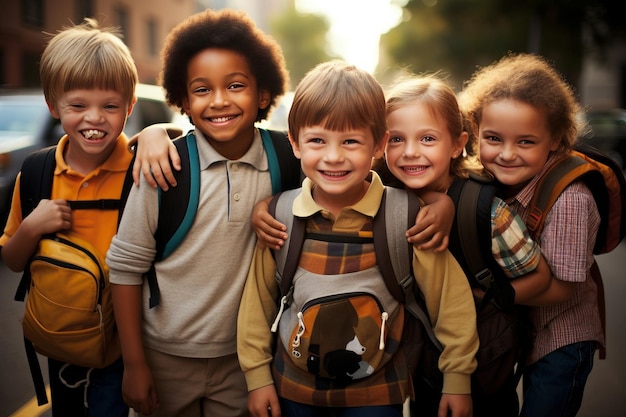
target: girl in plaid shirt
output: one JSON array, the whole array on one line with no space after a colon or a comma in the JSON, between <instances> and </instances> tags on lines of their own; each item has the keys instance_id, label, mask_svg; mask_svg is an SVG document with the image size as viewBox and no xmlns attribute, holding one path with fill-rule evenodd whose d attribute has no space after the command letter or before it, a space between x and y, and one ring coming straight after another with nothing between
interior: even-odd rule
<instances>
[{"instance_id":1,"label":"girl in plaid shirt","mask_svg":"<svg viewBox=\"0 0 626 417\"><path fill-rule=\"evenodd\" d=\"M524 377L524 394L521 417L571 417L576 415L582 400L585 383L592 368L595 350L605 343L598 306L598 289L590 273L594 261L593 250L600 221L598 210L590 190L581 182L575 182L566 188L547 215L539 243L555 277L546 292L531 301L537 306L532 308L533 342ZM462 106L480 143L480 158L486 169L492 173L501 184L505 199L525 220L529 217L528 207L539 180L560 157L570 152L580 132L581 109L571 88L554 68L539 56L528 54L506 55L499 61L476 72L462 93Z\"/></svg>"}]
</instances>

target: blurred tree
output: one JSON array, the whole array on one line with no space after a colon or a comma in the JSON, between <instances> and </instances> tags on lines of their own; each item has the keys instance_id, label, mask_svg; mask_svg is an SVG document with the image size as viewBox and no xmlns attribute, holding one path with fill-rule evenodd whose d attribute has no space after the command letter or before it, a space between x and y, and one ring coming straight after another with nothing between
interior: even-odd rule
<instances>
[{"instance_id":1,"label":"blurred tree","mask_svg":"<svg viewBox=\"0 0 626 417\"><path fill-rule=\"evenodd\" d=\"M297 12L293 5L288 10L271 21L271 33L282 47L290 77L291 86L292 90L306 73L317 64L335 58L327 52L327 34L330 26L328 21L322 16L315 14Z\"/></svg>"},{"instance_id":2,"label":"blurred tree","mask_svg":"<svg viewBox=\"0 0 626 417\"><path fill-rule=\"evenodd\" d=\"M509 52L531 52L540 54L551 60L572 85L578 85L584 54L593 52L597 59L603 60L608 46L618 38L626 39L626 31L619 2L614 0L538 0L516 1L482 0L408 0L404 8L404 19L400 24L381 37L382 48L387 54L385 65L392 65L406 68L415 73L443 71L450 75L449 82L458 89L478 66L487 65Z\"/></svg>"}]
</instances>

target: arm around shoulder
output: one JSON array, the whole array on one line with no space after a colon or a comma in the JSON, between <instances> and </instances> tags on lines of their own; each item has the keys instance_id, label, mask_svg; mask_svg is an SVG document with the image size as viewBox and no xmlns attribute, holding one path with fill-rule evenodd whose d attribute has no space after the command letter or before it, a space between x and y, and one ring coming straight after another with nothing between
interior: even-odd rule
<instances>
[{"instance_id":1,"label":"arm around shoulder","mask_svg":"<svg viewBox=\"0 0 626 417\"><path fill-rule=\"evenodd\" d=\"M244 289L238 314L237 343L237 351L241 367L245 375L249 392L273 383L270 366L273 356L273 348L274 337L271 331L271 325L278 311L277 301L279 294L279 289L275 279L275 263L269 248L257 246L254 253L251 266Z\"/></svg>"},{"instance_id":2,"label":"arm around shoulder","mask_svg":"<svg viewBox=\"0 0 626 417\"><path fill-rule=\"evenodd\" d=\"M416 281L425 298L428 311L434 329L435 335L445 347L441 355L439 365L444 377L444 383L443 392L449 394L467 394L471 392L470 383L471 375L477 366L475 356L478 349L478 336L476 328L476 312L473 296L468 282L461 268L449 251L434 253L430 251L421 251L414 248L414 256L413 267Z\"/></svg>"}]
</instances>

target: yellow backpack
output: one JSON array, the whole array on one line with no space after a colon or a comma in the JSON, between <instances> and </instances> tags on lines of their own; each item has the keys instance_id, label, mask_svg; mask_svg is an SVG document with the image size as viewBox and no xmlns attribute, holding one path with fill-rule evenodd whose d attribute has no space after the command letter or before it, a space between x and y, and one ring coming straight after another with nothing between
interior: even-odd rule
<instances>
[{"instance_id":1,"label":"yellow backpack","mask_svg":"<svg viewBox=\"0 0 626 417\"><path fill-rule=\"evenodd\" d=\"M26 301L24 317L22 323L26 353L39 405L46 404L48 400L36 352L56 360L90 368L101 368L109 365L122 356L115 325L108 273L104 257L90 243L80 239L57 233L42 237L35 253L26 267L15 295L15 301ZM23 219L37 206L41 199L50 198L55 166L55 145L30 154L22 164L20 183L20 199ZM132 185L131 169L127 171L120 199L80 200L67 201L72 210L88 209L113 210L121 212L124 201Z\"/></svg>"},{"instance_id":2,"label":"yellow backpack","mask_svg":"<svg viewBox=\"0 0 626 417\"><path fill-rule=\"evenodd\" d=\"M35 255L30 262L26 275L30 282L22 325L25 339L32 343L36 351L46 356L57 360L91 368L101 368L109 365L119 358L121 354L115 324L111 299L108 268L103 258L88 242L60 234L43 237L40 241Z\"/></svg>"}]
</instances>

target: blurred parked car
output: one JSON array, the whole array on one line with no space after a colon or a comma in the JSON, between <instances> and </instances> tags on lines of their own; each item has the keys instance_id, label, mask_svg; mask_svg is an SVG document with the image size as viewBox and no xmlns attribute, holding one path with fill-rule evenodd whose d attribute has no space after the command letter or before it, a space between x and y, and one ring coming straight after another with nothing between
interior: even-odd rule
<instances>
[{"instance_id":1,"label":"blurred parked car","mask_svg":"<svg viewBox=\"0 0 626 417\"><path fill-rule=\"evenodd\" d=\"M9 90L0 92L0 226L3 228L8 215L15 179L25 157L34 151L56 143L64 133L59 122L50 115L41 90ZM124 131L129 137L140 131L145 126L156 123L174 122L174 113L167 105L164 100L164 95L161 87L153 85L139 84L136 89L138 99L133 111L127 121Z\"/></svg>"},{"instance_id":2,"label":"blurred parked car","mask_svg":"<svg viewBox=\"0 0 626 417\"><path fill-rule=\"evenodd\" d=\"M592 130L581 139L591 145L604 152L618 162L621 167L625 168L624 164L626 161L626 109L616 108L610 109L599 109L589 110L586 114L587 122Z\"/></svg>"}]
</instances>

